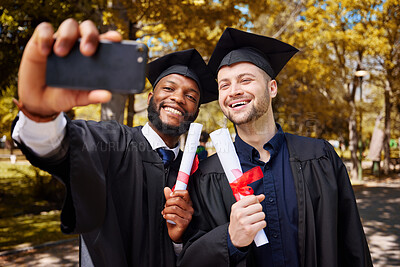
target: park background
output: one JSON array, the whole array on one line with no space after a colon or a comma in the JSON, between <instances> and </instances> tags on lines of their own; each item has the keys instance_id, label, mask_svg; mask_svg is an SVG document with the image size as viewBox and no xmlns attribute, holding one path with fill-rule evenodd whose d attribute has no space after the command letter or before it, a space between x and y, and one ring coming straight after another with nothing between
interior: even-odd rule
<instances>
[{"instance_id":1,"label":"park background","mask_svg":"<svg viewBox=\"0 0 400 267\"><path fill-rule=\"evenodd\" d=\"M87 1L67 0L2 0L0 7L0 217L0 254L32 247L53 241L75 238L61 234L59 227L59 216L64 194L62 185L48 174L30 165L10 139L11 124L18 112L11 99L17 98L17 83L18 69L23 50L35 27L43 21L48 21L56 28L64 19L72 17L79 21L92 19L101 31L118 30L125 39L135 40L149 46L149 61L171 52L195 47L207 62L219 37L227 26L279 39L292 45L300 50L277 77L278 95L273 104L277 122L281 124L285 132L330 140L348 168L352 183L356 186L370 182L393 183L399 178L400 104L400 0L353 0L333 1L299 0L291 1L281 0L223 1L213 0L159 1L141 0ZM151 87L148 82L143 93L134 95L115 95L109 104L75 108L67 113L72 119L107 120L114 119L131 126L143 125L147 121L146 102ZM203 129L209 132L227 126L234 136L233 126L220 111L216 101L202 106L197 122L203 123ZM398 225L394 228L397 234L393 241L400 255L399 242L400 230ZM207 146L209 153L214 152L210 141Z\"/></svg>"}]
</instances>

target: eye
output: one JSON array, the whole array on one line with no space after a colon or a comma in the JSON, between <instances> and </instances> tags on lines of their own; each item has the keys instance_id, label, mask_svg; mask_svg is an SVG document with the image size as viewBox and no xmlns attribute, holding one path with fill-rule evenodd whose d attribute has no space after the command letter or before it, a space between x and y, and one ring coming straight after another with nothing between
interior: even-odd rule
<instances>
[{"instance_id":1,"label":"eye","mask_svg":"<svg viewBox=\"0 0 400 267\"><path fill-rule=\"evenodd\" d=\"M191 101L196 102L197 102L197 98L191 95L187 95L187 99L188 97Z\"/></svg>"},{"instance_id":2,"label":"eye","mask_svg":"<svg viewBox=\"0 0 400 267\"><path fill-rule=\"evenodd\" d=\"M223 90L228 88L229 86L229 84L225 83L224 83L219 86L219 90Z\"/></svg>"},{"instance_id":3,"label":"eye","mask_svg":"<svg viewBox=\"0 0 400 267\"><path fill-rule=\"evenodd\" d=\"M249 83L253 80L249 78L243 78L241 81L241 83L246 83L244 84Z\"/></svg>"},{"instance_id":4,"label":"eye","mask_svg":"<svg viewBox=\"0 0 400 267\"><path fill-rule=\"evenodd\" d=\"M170 87L164 86L166 87L163 87L164 90L169 91L173 91L174 89Z\"/></svg>"}]
</instances>

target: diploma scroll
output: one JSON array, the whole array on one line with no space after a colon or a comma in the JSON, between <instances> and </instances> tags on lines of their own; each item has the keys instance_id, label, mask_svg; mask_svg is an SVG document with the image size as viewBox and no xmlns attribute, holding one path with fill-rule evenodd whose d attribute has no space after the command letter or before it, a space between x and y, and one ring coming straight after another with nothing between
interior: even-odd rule
<instances>
[{"instance_id":1,"label":"diploma scroll","mask_svg":"<svg viewBox=\"0 0 400 267\"><path fill-rule=\"evenodd\" d=\"M242 174L242 171L239 159L236 153L231 137L227 128L222 128L210 133L213 144L216 150L217 154L225 173L230 184L235 182L238 176L238 174ZM255 235L254 241L257 247L261 246L269 242L263 229L262 229ZM240 200L243 196L239 194L239 200L235 195L236 201Z\"/></svg>"},{"instance_id":2,"label":"diploma scroll","mask_svg":"<svg viewBox=\"0 0 400 267\"><path fill-rule=\"evenodd\" d=\"M191 123L190 126L187 137L183 154L178 174L176 183L173 190L186 190L189 178L191 174L192 167L196 153L197 148L199 144L199 141L203 125L198 123ZM175 224L173 221L167 220L170 224Z\"/></svg>"},{"instance_id":3,"label":"diploma scroll","mask_svg":"<svg viewBox=\"0 0 400 267\"><path fill-rule=\"evenodd\" d=\"M193 163L196 153L197 148L199 144L199 141L203 125L198 123L191 123L190 126L187 137L180 167L178 174L177 180L175 186L175 190L186 190Z\"/></svg>"}]
</instances>

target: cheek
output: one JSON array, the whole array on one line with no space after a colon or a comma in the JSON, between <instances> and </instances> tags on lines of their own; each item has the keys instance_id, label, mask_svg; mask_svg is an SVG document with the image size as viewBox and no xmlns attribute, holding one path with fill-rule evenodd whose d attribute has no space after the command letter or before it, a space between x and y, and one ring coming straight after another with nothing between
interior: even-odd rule
<instances>
[{"instance_id":1,"label":"cheek","mask_svg":"<svg viewBox=\"0 0 400 267\"><path fill-rule=\"evenodd\" d=\"M226 100L225 91L219 91L219 95L218 100L220 106L222 107L224 104Z\"/></svg>"}]
</instances>

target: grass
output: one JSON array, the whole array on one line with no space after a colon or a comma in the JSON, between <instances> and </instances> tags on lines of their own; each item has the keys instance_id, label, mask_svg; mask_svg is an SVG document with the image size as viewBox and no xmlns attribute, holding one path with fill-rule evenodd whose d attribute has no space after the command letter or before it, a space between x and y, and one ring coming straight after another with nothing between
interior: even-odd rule
<instances>
[{"instance_id":1,"label":"grass","mask_svg":"<svg viewBox=\"0 0 400 267\"><path fill-rule=\"evenodd\" d=\"M60 229L60 224L59 219L61 211L55 210L54 211L42 212L38 215L28 214L15 217L4 218L0 219L0 251L15 249L30 246L38 245L46 242L72 238L72 236L63 234Z\"/></svg>"},{"instance_id":2,"label":"grass","mask_svg":"<svg viewBox=\"0 0 400 267\"><path fill-rule=\"evenodd\" d=\"M14 249L26 246L32 246L51 241L71 238L71 236L62 234L60 228L60 211L63 193L62 185L51 178L49 174L36 168L25 162L17 162L17 164L12 164L8 161L0 161L0 251ZM59 195L54 199L49 196Z\"/></svg>"}]
</instances>

